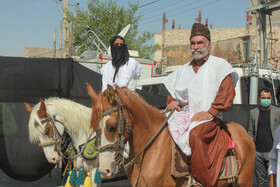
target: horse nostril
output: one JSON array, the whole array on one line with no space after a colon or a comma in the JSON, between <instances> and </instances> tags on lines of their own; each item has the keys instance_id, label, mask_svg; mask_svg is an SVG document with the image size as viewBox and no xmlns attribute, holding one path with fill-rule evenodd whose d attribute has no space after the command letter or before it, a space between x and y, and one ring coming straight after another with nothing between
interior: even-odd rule
<instances>
[{"instance_id":1,"label":"horse nostril","mask_svg":"<svg viewBox=\"0 0 280 187\"><path fill-rule=\"evenodd\" d=\"M106 169L106 173L109 174L110 172L110 170L108 169Z\"/></svg>"},{"instance_id":2,"label":"horse nostril","mask_svg":"<svg viewBox=\"0 0 280 187\"><path fill-rule=\"evenodd\" d=\"M55 161L57 159L53 158L52 157L52 161Z\"/></svg>"}]
</instances>

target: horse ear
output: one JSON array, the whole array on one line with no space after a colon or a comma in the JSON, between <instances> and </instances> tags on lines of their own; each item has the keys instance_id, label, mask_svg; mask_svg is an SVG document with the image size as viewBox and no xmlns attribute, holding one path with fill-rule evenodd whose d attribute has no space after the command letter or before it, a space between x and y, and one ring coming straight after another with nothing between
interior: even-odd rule
<instances>
[{"instance_id":1,"label":"horse ear","mask_svg":"<svg viewBox=\"0 0 280 187\"><path fill-rule=\"evenodd\" d=\"M97 96L96 92L95 92L90 84L86 82L86 83L88 94L92 100L93 106L97 100Z\"/></svg>"},{"instance_id":2,"label":"horse ear","mask_svg":"<svg viewBox=\"0 0 280 187\"><path fill-rule=\"evenodd\" d=\"M28 112L31 113L32 112L32 108L31 107L28 103L24 102L25 107Z\"/></svg>"},{"instance_id":3,"label":"horse ear","mask_svg":"<svg viewBox=\"0 0 280 187\"><path fill-rule=\"evenodd\" d=\"M107 88L107 95L106 93L107 99L112 106L115 100L115 92L114 88L110 85L108 83Z\"/></svg>"},{"instance_id":4,"label":"horse ear","mask_svg":"<svg viewBox=\"0 0 280 187\"><path fill-rule=\"evenodd\" d=\"M47 111L45 103L42 98L40 98L41 106L40 104L40 109L38 111L38 115L41 119L47 117Z\"/></svg>"}]
</instances>

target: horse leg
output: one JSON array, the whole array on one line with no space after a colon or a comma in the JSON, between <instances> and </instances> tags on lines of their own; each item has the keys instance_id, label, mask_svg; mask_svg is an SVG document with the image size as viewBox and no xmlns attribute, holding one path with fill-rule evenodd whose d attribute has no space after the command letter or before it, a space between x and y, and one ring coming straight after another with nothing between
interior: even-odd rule
<instances>
[{"instance_id":1,"label":"horse leg","mask_svg":"<svg viewBox=\"0 0 280 187\"><path fill-rule=\"evenodd\" d=\"M236 185L242 187L252 187L253 185L253 180L254 164L255 154L250 153L252 154L251 155L249 154L246 155L245 158L243 156L243 161L241 158L240 163L241 166L238 178L237 183ZM240 158L239 155L238 157Z\"/></svg>"},{"instance_id":2,"label":"horse leg","mask_svg":"<svg viewBox=\"0 0 280 187\"><path fill-rule=\"evenodd\" d=\"M246 131L246 130L240 125L236 123L232 122L227 124L228 128L231 133L232 138L236 145L236 150L238 158L239 164L240 169L239 170L238 181L237 179L236 185L242 187L252 187L253 181L254 164L255 160L255 146L253 142L249 136Z\"/></svg>"}]
</instances>

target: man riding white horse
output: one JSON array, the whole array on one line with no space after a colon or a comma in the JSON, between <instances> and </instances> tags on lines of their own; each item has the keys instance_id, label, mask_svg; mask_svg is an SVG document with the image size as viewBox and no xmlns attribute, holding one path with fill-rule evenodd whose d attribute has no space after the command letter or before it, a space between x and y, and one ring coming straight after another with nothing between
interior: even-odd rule
<instances>
[{"instance_id":1,"label":"man riding white horse","mask_svg":"<svg viewBox=\"0 0 280 187\"><path fill-rule=\"evenodd\" d=\"M173 109L177 110L169 120L169 129L172 136L175 141L185 154L189 156L189 167L193 176L199 183L205 187L214 186L218 178L222 163L231 142L227 133L220 125L220 120L222 116L220 112L225 111L230 108L235 95L235 85L238 79L238 75L232 67L226 60L210 55L209 53L211 45L210 32L206 25L198 23L194 23L192 29L190 39L191 52L194 59L185 64L183 67L175 71L166 78L164 83L169 92L167 103L167 109ZM180 106L184 103L189 103L185 107ZM184 126L180 126L184 122Z\"/></svg>"}]
</instances>

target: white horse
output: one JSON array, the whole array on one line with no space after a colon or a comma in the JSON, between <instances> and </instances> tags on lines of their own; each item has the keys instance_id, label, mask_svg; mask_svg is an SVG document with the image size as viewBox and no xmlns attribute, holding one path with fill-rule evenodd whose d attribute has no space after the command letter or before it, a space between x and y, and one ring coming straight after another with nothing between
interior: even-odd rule
<instances>
[{"instance_id":1,"label":"white horse","mask_svg":"<svg viewBox=\"0 0 280 187\"><path fill-rule=\"evenodd\" d=\"M93 132L90 126L91 116L92 109L84 106L75 102L66 99L56 98L49 98L44 101L42 100L31 109L30 104L24 103L27 110L30 114L29 125L28 123L29 131L29 138L31 143L40 142L39 146L42 147L48 162L56 164L62 159L63 153L61 153L61 144L63 135L65 132L69 134L73 145L76 150L78 150L75 156L75 166L78 170L83 163L84 169L91 173L92 184L98 186L102 186L94 183L94 178L98 162L97 159L91 160L87 160L82 158L81 153L79 147L83 147L83 145L95 136L95 132Z\"/></svg>"}]
</instances>

